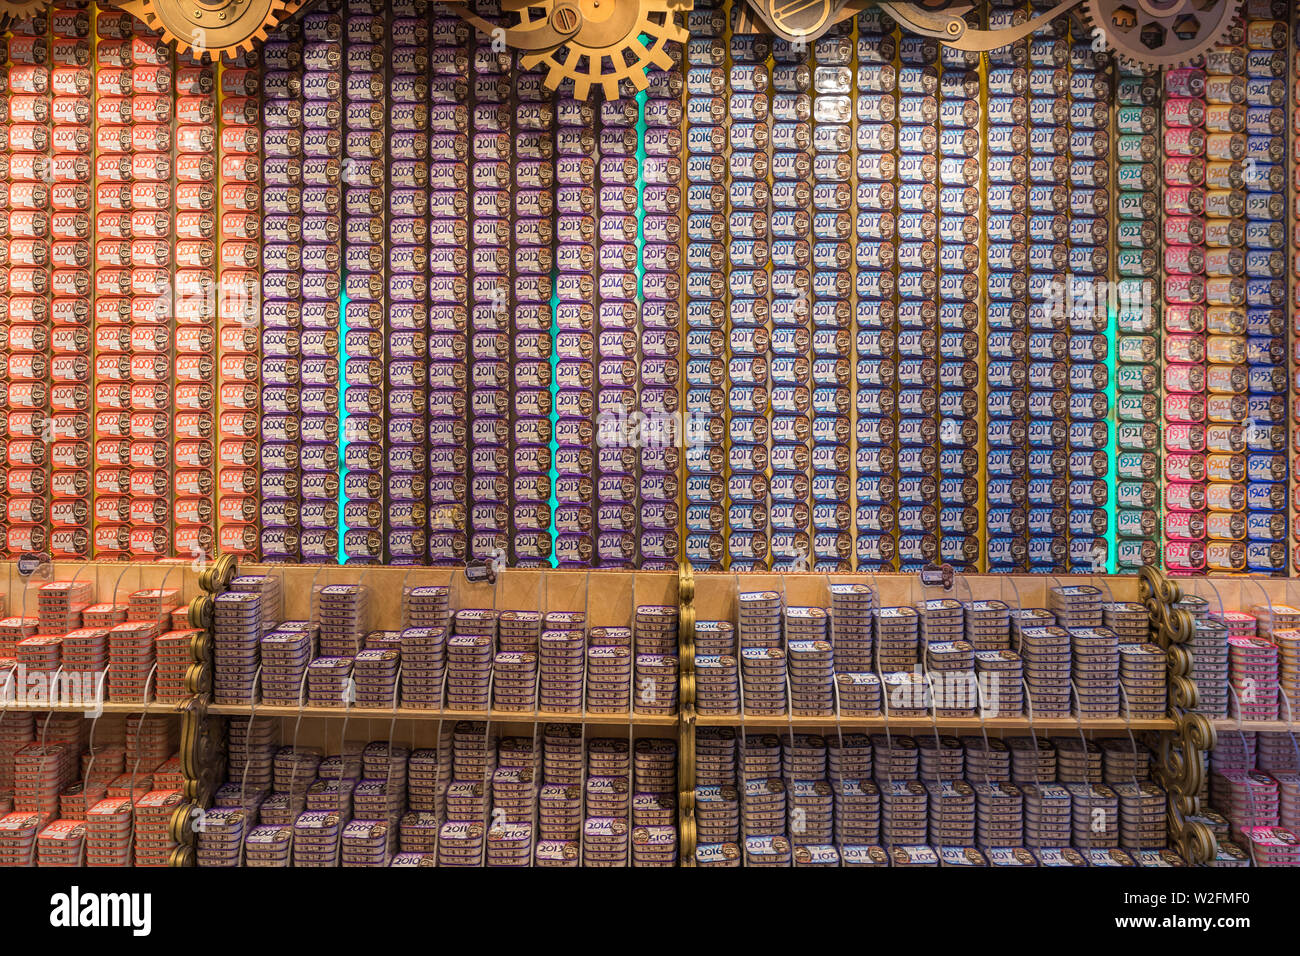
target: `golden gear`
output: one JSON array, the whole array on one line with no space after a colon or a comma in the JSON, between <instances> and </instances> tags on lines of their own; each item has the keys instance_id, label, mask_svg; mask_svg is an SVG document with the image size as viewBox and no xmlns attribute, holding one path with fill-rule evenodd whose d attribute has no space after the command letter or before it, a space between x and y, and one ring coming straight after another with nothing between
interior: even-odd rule
<instances>
[{"instance_id":1,"label":"golden gear","mask_svg":"<svg viewBox=\"0 0 1300 956\"><path fill-rule=\"evenodd\" d=\"M242 52L251 52L269 37L270 32L299 10L307 0L129 0L120 7L146 24L180 52L190 52L196 57L204 56L233 58Z\"/></svg>"},{"instance_id":2,"label":"golden gear","mask_svg":"<svg viewBox=\"0 0 1300 956\"><path fill-rule=\"evenodd\" d=\"M1226 38L1239 14L1242 3L1238 0L1087 0L1083 14L1089 26L1100 31L1107 45L1118 57L1138 67L1157 68L1173 68L1183 66L1208 51Z\"/></svg>"},{"instance_id":3,"label":"golden gear","mask_svg":"<svg viewBox=\"0 0 1300 956\"><path fill-rule=\"evenodd\" d=\"M519 15L519 23L506 31L506 43L511 45L511 34L541 31L548 26L567 38L548 49L521 51L520 64L527 70L541 65L547 68L544 85L556 91L565 79L573 80L575 99L586 100L594 84L602 87L608 100L619 97L619 80L628 80L637 91L647 89L646 70L652 67L667 70L674 66L666 46L670 42L686 43L689 34L677 17L693 9L693 0L562 0L538 6L509 0L502 7Z\"/></svg>"},{"instance_id":4,"label":"golden gear","mask_svg":"<svg viewBox=\"0 0 1300 956\"><path fill-rule=\"evenodd\" d=\"M29 18L47 8L51 5L51 0L26 0L26 2L9 2L9 0L0 0L0 31L10 29L15 23Z\"/></svg>"},{"instance_id":5,"label":"golden gear","mask_svg":"<svg viewBox=\"0 0 1300 956\"><path fill-rule=\"evenodd\" d=\"M810 42L820 37L836 24L855 15L869 5L861 0L748 0L741 7L733 32L740 33L769 32L782 39L792 42Z\"/></svg>"}]
</instances>

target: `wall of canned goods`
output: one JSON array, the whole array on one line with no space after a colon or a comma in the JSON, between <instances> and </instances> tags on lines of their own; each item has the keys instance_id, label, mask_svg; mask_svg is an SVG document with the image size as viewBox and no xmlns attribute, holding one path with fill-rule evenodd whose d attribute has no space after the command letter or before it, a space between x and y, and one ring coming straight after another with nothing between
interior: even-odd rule
<instances>
[{"instance_id":1,"label":"wall of canned goods","mask_svg":"<svg viewBox=\"0 0 1300 956\"><path fill-rule=\"evenodd\" d=\"M1234 36L1194 66L1139 73L1112 58L1066 16L1025 40L981 57L903 31L874 6L805 47L736 31L724 0L697 0L672 70L651 69L647 90L578 101L440 7L422 1L325 0L278 30L258 52L216 66L179 56L125 12L64 0L5 36L0 118L1 553L125 559L231 553L265 561L647 568L910 571L941 561L963 571L1126 572L1154 563L1175 572L1300 570L1292 468L1292 179L1292 5L1251 1ZM982 26L1010 26L1050 1L992 0ZM478 13L499 18L498 0L482 0Z\"/></svg>"}]
</instances>

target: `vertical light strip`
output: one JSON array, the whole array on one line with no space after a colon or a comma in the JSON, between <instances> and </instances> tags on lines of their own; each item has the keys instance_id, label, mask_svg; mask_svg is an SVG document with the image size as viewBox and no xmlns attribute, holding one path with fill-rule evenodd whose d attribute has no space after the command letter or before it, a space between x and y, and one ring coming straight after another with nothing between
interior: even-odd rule
<instances>
[{"instance_id":1,"label":"vertical light strip","mask_svg":"<svg viewBox=\"0 0 1300 956\"><path fill-rule=\"evenodd\" d=\"M1118 338L1117 303L1112 292L1108 291L1106 304L1107 318L1106 334L1107 350L1106 366L1107 370L1106 396L1107 400L1107 427L1106 474L1107 500L1105 509L1107 517L1106 539L1106 574L1115 574L1117 567L1117 530L1118 522L1116 461L1118 454L1117 434L1118 430L1117 387L1118 369L1117 364ZM1111 267L1110 290L1115 289L1113 244L1115 235L1114 222L1114 192L1112 188L1112 196L1109 235L1112 244L1110 257ZM1114 182L1114 165L1108 160L1112 183Z\"/></svg>"},{"instance_id":2,"label":"vertical light strip","mask_svg":"<svg viewBox=\"0 0 1300 956\"><path fill-rule=\"evenodd\" d=\"M645 214L644 195L645 190L646 132L645 108L648 95L647 91L642 90L637 93L635 98L638 112L636 125L637 143L636 155L637 167L637 180L636 185L637 197L637 235L636 239L637 259L636 271L637 281L637 303L639 309L644 303L644 248L645 244L644 225ZM641 43L648 43L648 38L644 35L640 36Z\"/></svg>"}]
</instances>

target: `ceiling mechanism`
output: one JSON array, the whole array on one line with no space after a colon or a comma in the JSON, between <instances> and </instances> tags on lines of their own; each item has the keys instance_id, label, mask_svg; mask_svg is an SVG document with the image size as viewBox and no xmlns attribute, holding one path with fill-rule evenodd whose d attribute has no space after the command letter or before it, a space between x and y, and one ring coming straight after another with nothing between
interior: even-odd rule
<instances>
[{"instance_id":1,"label":"ceiling mechanism","mask_svg":"<svg viewBox=\"0 0 1300 956\"><path fill-rule=\"evenodd\" d=\"M1091 26L1101 31L1109 47L1122 59L1139 66L1155 68L1183 66L1225 40L1243 6L1239 0L1087 0L1084 8L1085 18Z\"/></svg>"},{"instance_id":2,"label":"ceiling mechanism","mask_svg":"<svg viewBox=\"0 0 1300 956\"><path fill-rule=\"evenodd\" d=\"M675 65L666 47L671 42L685 43L689 37L682 19L693 7L693 0L531 0L502 0L503 12L516 16L518 23L506 28L489 22L462 6L450 5L452 12L489 36L499 36L505 45L520 52L520 63L525 69L545 68L544 85L557 91L565 80L571 80L576 99L587 99L593 87L600 86L608 100L619 97L620 81L627 80L637 91L647 88L646 71L651 68L670 69Z\"/></svg>"},{"instance_id":3,"label":"ceiling mechanism","mask_svg":"<svg viewBox=\"0 0 1300 956\"><path fill-rule=\"evenodd\" d=\"M1083 0L1061 0L1052 7L1019 25L995 30L984 30L971 27L964 17L977 5L959 0L930 0L926 2L893 2L878 0L877 4L899 23L904 30L937 39L949 46L969 52L988 52L1016 42L1045 27L1048 23L1077 6Z\"/></svg>"},{"instance_id":4,"label":"ceiling mechanism","mask_svg":"<svg viewBox=\"0 0 1300 956\"><path fill-rule=\"evenodd\" d=\"M120 8L141 20L181 53L189 52L197 58L234 58L242 52L252 52L262 44L273 30L301 9L307 0L127 0Z\"/></svg>"},{"instance_id":5,"label":"ceiling mechanism","mask_svg":"<svg viewBox=\"0 0 1300 956\"><path fill-rule=\"evenodd\" d=\"M795 43L809 43L821 36L835 24L851 17L873 4L868 0L746 0L740 6L735 33L771 33L780 38Z\"/></svg>"},{"instance_id":6,"label":"ceiling mechanism","mask_svg":"<svg viewBox=\"0 0 1300 956\"><path fill-rule=\"evenodd\" d=\"M949 46L969 52L988 52L1021 40L1082 5L1085 18L1114 54L1139 67L1156 68L1180 66L1198 57L1225 39L1242 5L1240 0L1061 0L1019 25L990 31L972 27L965 16L978 6L969 0L855 0L745 0L736 25L737 32L770 32L789 41L812 42L842 20L873 4L884 9L905 31L935 38Z\"/></svg>"},{"instance_id":7,"label":"ceiling mechanism","mask_svg":"<svg viewBox=\"0 0 1300 956\"><path fill-rule=\"evenodd\" d=\"M1185 65L1226 39L1240 11L1242 0L1062 0L1019 25L991 31L972 27L965 17L978 5L968 0L732 0L738 7L735 29L738 33L766 32L793 43L812 43L835 25L876 4L909 32L932 37L954 48L974 52L994 50L1028 37L1056 18L1082 6L1083 18L1112 52L1135 66L1155 69ZM545 69L545 85L554 91L570 80L576 98L585 99L599 86L607 98L618 97L623 80L639 91L647 87L646 70L672 68L668 44L688 40L684 17L695 0L501 0L512 25L490 23L471 10L467 0L445 0L451 11L507 48L519 51L522 67ZM304 7L309 0L129 0L121 5L182 52L215 58L254 50L277 27ZM50 5L48 0L0 1L0 25L27 17Z\"/></svg>"}]
</instances>

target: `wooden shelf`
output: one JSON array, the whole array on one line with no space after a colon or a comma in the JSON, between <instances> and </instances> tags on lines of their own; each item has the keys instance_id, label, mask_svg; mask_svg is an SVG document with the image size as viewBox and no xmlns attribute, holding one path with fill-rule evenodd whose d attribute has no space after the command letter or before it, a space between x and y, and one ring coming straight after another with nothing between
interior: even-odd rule
<instances>
[{"instance_id":1,"label":"wooden shelf","mask_svg":"<svg viewBox=\"0 0 1300 956\"><path fill-rule=\"evenodd\" d=\"M149 703L111 702L104 702L96 708L89 707L83 704L31 704L11 702L0 706L0 714L9 713L65 713L86 715L88 711L99 709L105 715L138 714L181 716L189 701L179 703L154 701Z\"/></svg>"},{"instance_id":2,"label":"wooden shelf","mask_svg":"<svg viewBox=\"0 0 1300 956\"><path fill-rule=\"evenodd\" d=\"M307 718L422 721L488 720L493 722L542 724L547 723L581 724L589 726L621 727L636 726L677 726L678 715L608 714L495 711L459 711L443 709L375 708L274 705L249 705L211 704L206 711L210 714L224 716L253 716L287 718Z\"/></svg>"},{"instance_id":3,"label":"wooden shelf","mask_svg":"<svg viewBox=\"0 0 1300 956\"><path fill-rule=\"evenodd\" d=\"M1233 718L1218 718L1213 721L1216 730L1220 732L1231 732L1235 731L1248 732L1279 732L1283 733L1292 732L1300 732L1300 723L1280 720L1268 721L1239 721Z\"/></svg>"},{"instance_id":4,"label":"wooden shelf","mask_svg":"<svg viewBox=\"0 0 1300 956\"><path fill-rule=\"evenodd\" d=\"M1082 730L1086 732L1171 731L1177 726L1172 718L1127 721L1122 718L1088 719L1060 718L1036 718L1031 721L1024 717L974 718L928 718L868 716L818 717L795 716L789 717L722 716L700 715L695 718L697 726L740 726L775 730L786 729L833 728L883 730L938 730L946 733L989 731L1013 731L1027 735L1032 732L1039 735L1045 732L1066 733Z\"/></svg>"}]
</instances>

